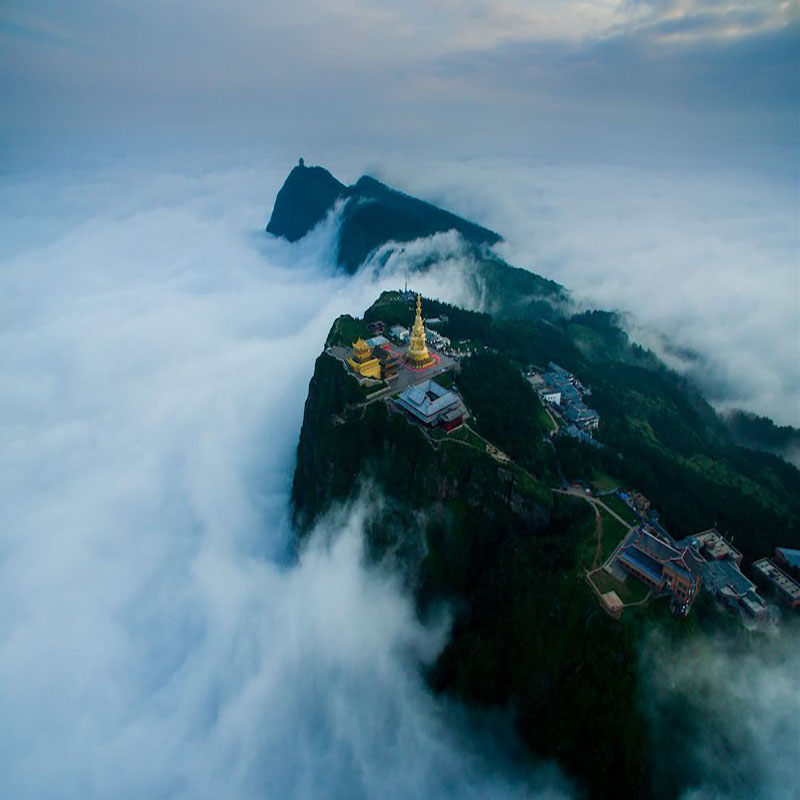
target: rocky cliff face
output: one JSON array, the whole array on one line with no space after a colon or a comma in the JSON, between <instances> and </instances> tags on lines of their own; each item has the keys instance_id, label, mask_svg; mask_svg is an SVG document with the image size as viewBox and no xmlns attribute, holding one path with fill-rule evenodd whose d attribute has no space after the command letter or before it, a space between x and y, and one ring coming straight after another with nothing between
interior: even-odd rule
<instances>
[{"instance_id":1,"label":"rocky cliff face","mask_svg":"<svg viewBox=\"0 0 800 800\"><path fill-rule=\"evenodd\" d=\"M462 260L466 285L472 285L477 296L488 298L489 310L501 316L517 318L555 318L563 313L569 303L568 292L558 284L526 270L513 268L490 250L502 238L496 232L392 188L369 176L363 176L354 184L347 187L322 167L308 167L301 163L292 170L277 196L272 214L266 229L268 233L295 241L303 237L331 211L339 200L347 200L341 212L337 246L337 267L350 274L354 274L377 249L389 242L401 244L448 231L457 231L464 245L466 255ZM436 257L422 253L409 266L410 270L425 271L434 265Z\"/></svg>"},{"instance_id":2,"label":"rocky cliff face","mask_svg":"<svg viewBox=\"0 0 800 800\"><path fill-rule=\"evenodd\" d=\"M322 167L307 167L301 163L292 170L276 197L274 208L266 230L274 235L283 237L292 242L301 238L320 222L334 205L336 200L346 195L347 188Z\"/></svg>"}]
</instances>

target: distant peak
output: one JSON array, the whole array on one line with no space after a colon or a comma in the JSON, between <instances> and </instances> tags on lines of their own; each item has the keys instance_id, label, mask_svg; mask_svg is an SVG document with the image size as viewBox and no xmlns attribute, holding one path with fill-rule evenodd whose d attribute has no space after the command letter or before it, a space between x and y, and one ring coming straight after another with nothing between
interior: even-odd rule
<instances>
[{"instance_id":1,"label":"distant peak","mask_svg":"<svg viewBox=\"0 0 800 800\"><path fill-rule=\"evenodd\" d=\"M497 233L427 202L388 186L373 176L363 174L353 186L346 186L321 166L308 167L301 157L278 194L266 232L297 241L318 224L340 199L349 197L356 201L343 210L339 234L337 262L349 272L355 272L370 254L387 241L406 242L455 229L469 245L476 247L490 246L501 239Z\"/></svg>"},{"instance_id":2,"label":"distant peak","mask_svg":"<svg viewBox=\"0 0 800 800\"><path fill-rule=\"evenodd\" d=\"M369 175L362 175L356 183L354 187L356 190L369 191L377 189L384 190L390 189L383 183L377 179Z\"/></svg>"},{"instance_id":3,"label":"distant peak","mask_svg":"<svg viewBox=\"0 0 800 800\"><path fill-rule=\"evenodd\" d=\"M322 220L338 198L346 194L347 188L340 182L325 168L318 166L307 167L302 157L292 170L278 193L272 214L266 229L271 234L284 237L290 241L297 241Z\"/></svg>"}]
</instances>

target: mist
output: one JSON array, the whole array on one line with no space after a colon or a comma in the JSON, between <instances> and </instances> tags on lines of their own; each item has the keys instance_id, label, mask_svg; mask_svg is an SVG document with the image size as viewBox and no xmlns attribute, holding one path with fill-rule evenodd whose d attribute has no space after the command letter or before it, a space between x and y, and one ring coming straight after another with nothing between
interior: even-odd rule
<instances>
[{"instance_id":1,"label":"mist","mask_svg":"<svg viewBox=\"0 0 800 800\"><path fill-rule=\"evenodd\" d=\"M721 412L737 407L770 417L780 424L800 425L800 238L797 184L791 171L782 176L697 165L678 167L671 163L626 165L617 162L550 160L521 156L513 158L475 157L458 161L422 159L418 170L410 158L375 163L372 169L392 184L429 199L500 232L505 240L494 248L511 263L562 283L571 293L578 308L618 309L632 339L655 351L671 367L689 376Z\"/></svg>"},{"instance_id":2,"label":"mist","mask_svg":"<svg viewBox=\"0 0 800 800\"><path fill-rule=\"evenodd\" d=\"M93 171L36 172L4 181L2 289L0 502L4 511L0 564L0 795L17 798L166 797L563 797L569 790L554 766L521 767L501 742L506 723L481 719L431 697L420 670L435 657L447 637L447 619L425 628L393 575L363 564L360 502L323 521L297 562L291 558L288 494L307 383L333 318L341 312L360 314L384 286L378 281L350 281L331 270L337 220L333 216L296 246L262 235L265 215L284 166L190 171L149 169L124 160ZM438 293L453 300L462 290L452 281Z\"/></svg>"},{"instance_id":3,"label":"mist","mask_svg":"<svg viewBox=\"0 0 800 800\"><path fill-rule=\"evenodd\" d=\"M647 708L658 749L653 762L666 797L677 773L691 778L683 800L764 798L770 800L788 800L795 797L800 781L797 747L800 734L800 654L797 625L788 617L780 634L750 639L746 636L698 636L674 649L661 636L652 635L644 648L643 663Z\"/></svg>"}]
</instances>

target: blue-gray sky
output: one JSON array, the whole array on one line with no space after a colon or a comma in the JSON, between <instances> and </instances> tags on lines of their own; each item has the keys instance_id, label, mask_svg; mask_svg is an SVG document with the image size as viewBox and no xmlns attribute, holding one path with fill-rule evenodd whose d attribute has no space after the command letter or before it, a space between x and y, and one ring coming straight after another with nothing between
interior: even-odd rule
<instances>
[{"instance_id":1,"label":"blue-gray sky","mask_svg":"<svg viewBox=\"0 0 800 800\"><path fill-rule=\"evenodd\" d=\"M280 2L103 2L99 0L11 2L0 10L0 67L4 126L32 131L171 131L188 138L234 132L290 145L356 142L362 146L418 146L500 152L573 146L577 152L652 153L724 154L761 163L766 153L796 153L798 9L794 2L714 0L537 0L442 0L395 3L366 0Z\"/></svg>"}]
</instances>

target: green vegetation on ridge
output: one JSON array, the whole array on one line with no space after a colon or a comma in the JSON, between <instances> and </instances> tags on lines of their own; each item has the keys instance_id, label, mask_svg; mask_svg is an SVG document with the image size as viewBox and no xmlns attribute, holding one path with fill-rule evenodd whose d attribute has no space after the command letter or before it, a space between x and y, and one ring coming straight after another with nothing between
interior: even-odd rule
<instances>
[{"instance_id":1,"label":"green vegetation on ridge","mask_svg":"<svg viewBox=\"0 0 800 800\"><path fill-rule=\"evenodd\" d=\"M640 660L644 638L655 628L678 643L704 628L727 624L702 597L689 619L672 619L666 601L652 601L613 620L604 612L582 574L594 559L597 544L594 510L584 501L550 493L559 480L555 457L569 479L617 481L646 493L676 537L719 523L749 559L769 552L776 543L797 547L800 500L796 495L798 471L775 457L736 447L726 426L695 390L644 350L631 345L611 314L585 314L562 320L507 321L425 299L425 315L443 317L438 329L453 340L470 340L474 354L463 360L454 382L472 413L475 433L466 428L453 434L424 431L383 402L361 406L362 392L337 359L321 355L309 388L292 492L295 517L301 538L325 510L366 490L368 499L383 498L370 508L364 535L370 559L393 561L415 594L422 615L442 601L455 600L458 611L450 642L428 676L433 687L474 704L512 708L520 736L537 755L553 757L595 797L627 796L665 798L680 794L700 778L687 761L656 781L653 750L672 746L667 736L642 710ZM550 446L541 404L522 373L531 363L545 368L550 359L573 371L592 391L589 401L601 414L600 450L559 435ZM351 336L369 320L410 325L412 310L397 292L383 294L361 320L341 317L331 335ZM606 558L625 531L621 523L602 510L604 533L600 554ZM611 583L631 603L647 595L640 585ZM494 460L481 436L514 460ZM611 495L607 503L627 521L633 516Z\"/></svg>"}]
</instances>

